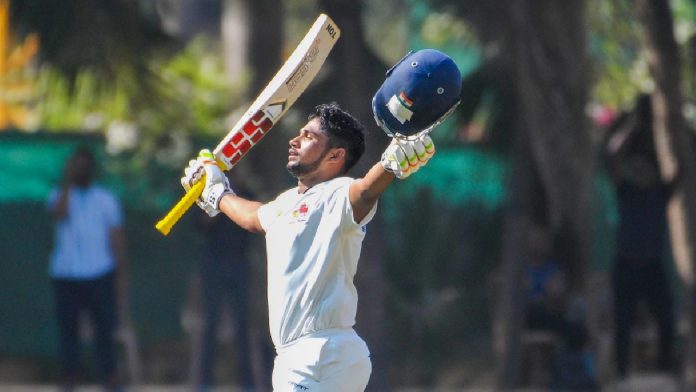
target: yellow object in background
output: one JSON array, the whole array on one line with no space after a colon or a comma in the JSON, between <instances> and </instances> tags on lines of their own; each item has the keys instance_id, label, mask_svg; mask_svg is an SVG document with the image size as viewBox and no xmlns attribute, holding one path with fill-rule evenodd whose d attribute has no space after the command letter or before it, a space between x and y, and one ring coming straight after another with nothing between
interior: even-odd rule
<instances>
[{"instance_id":1,"label":"yellow object in background","mask_svg":"<svg viewBox=\"0 0 696 392\"><path fill-rule=\"evenodd\" d=\"M32 117L31 105L34 100L34 88L32 79L28 74L33 60L38 52L39 46L38 37L34 34L28 35L20 45L14 45L14 38L10 28L9 12L10 0L0 0L0 130L11 128L27 129L31 127Z\"/></svg>"}]
</instances>

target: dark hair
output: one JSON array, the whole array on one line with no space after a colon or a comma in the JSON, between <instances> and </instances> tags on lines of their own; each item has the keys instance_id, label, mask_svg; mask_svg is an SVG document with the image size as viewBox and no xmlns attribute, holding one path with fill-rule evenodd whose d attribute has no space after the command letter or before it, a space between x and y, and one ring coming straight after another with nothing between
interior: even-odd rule
<instances>
[{"instance_id":1,"label":"dark hair","mask_svg":"<svg viewBox=\"0 0 696 392\"><path fill-rule=\"evenodd\" d=\"M323 104L316 106L313 113L309 115L309 121L316 118L320 119L321 129L326 132L329 138L327 148L343 148L347 151L342 174L345 173L351 169L361 157L365 149L364 126L351 115L342 109L334 102L327 104Z\"/></svg>"},{"instance_id":2,"label":"dark hair","mask_svg":"<svg viewBox=\"0 0 696 392\"><path fill-rule=\"evenodd\" d=\"M80 145L76 147L69 160L66 164L68 165L68 170L70 171L69 180L76 185L84 187L88 185L92 182L96 175L97 170L96 167L96 159L94 153L89 148Z\"/></svg>"},{"instance_id":3,"label":"dark hair","mask_svg":"<svg viewBox=\"0 0 696 392\"><path fill-rule=\"evenodd\" d=\"M651 95L647 94L642 94L637 97L635 106L633 110L633 116L635 116L634 129L634 133L627 144L626 153L628 155L635 154L640 155L647 159L652 165L658 165L657 153L653 133L653 116L651 102Z\"/></svg>"},{"instance_id":4,"label":"dark hair","mask_svg":"<svg viewBox=\"0 0 696 392\"><path fill-rule=\"evenodd\" d=\"M92 165L96 164L96 159L94 154L90 148L84 145L77 145L72 154L72 159L79 158L86 159Z\"/></svg>"}]
</instances>

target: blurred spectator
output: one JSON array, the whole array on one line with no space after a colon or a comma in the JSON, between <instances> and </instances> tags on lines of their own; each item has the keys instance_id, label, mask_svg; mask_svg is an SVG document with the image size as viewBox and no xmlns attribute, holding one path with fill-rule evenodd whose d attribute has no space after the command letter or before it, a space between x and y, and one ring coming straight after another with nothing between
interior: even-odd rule
<instances>
[{"instance_id":1,"label":"blurred spectator","mask_svg":"<svg viewBox=\"0 0 696 392\"><path fill-rule=\"evenodd\" d=\"M565 274L561 266L552 256L551 241L549 234L544 228L537 227L530 233L530 261L527 266L526 273L527 296L526 309L526 327L532 330L546 330L557 334L566 347L573 349L581 349L585 346L587 339L587 333L581 321L571 317L571 310L568 305L569 301L569 295L567 291Z\"/></svg>"},{"instance_id":2,"label":"blurred spectator","mask_svg":"<svg viewBox=\"0 0 696 392\"><path fill-rule=\"evenodd\" d=\"M618 373L622 377L626 376L628 369L630 341L639 302L644 299L657 322L659 336L658 369L669 370L672 366L675 329L675 319L672 294L663 260L668 245L666 209L673 190L673 183L662 182L653 138L650 96L646 94L639 97L634 110L621 116L612 127L606 150L609 171L615 183L619 216L619 223L616 235L617 245L612 277L614 297L615 339L615 357Z\"/></svg>"},{"instance_id":3,"label":"blurred spectator","mask_svg":"<svg viewBox=\"0 0 696 392\"><path fill-rule=\"evenodd\" d=\"M530 231L530 257L526 272L527 301L525 310L526 326L529 330L551 332L561 340L560 350L554 355L551 373L551 386L553 390L576 390L591 391L599 389L592 357L587 350L588 336L582 303L571 297L566 284L566 275L561 266L552 255L552 242L548 230L542 227L536 227Z\"/></svg>"},{"instance_id":4,"label":"blurred spectator","mask_svg":"<svg viewBox=\"0 0 696 392\"><path fill-rule=\"evenodd\" d=\"M53 282L56 314L60 341L60 356L62 363L62 374L61 383L65 390L71 390L80 380L82 370L80 362L80 314L84 311L88 314L94 335L95 359L99 380L106 390L119 390L114 337L119 315L126 318L126 297L127 285L125 239L121 207L116 197L106 189L93 183L96 171L95 156L87 148L78 148L66 162L62 186L50 193L47 203L48 208L55 222L55 243L50 259L49 273Z\"/></svg>"},{"instance_id":5,"label":"blurred spectator","mask_svg":"<svg viewBox=\"0 0 696 392\"><path fill-rule=\"evenodd\" d=\"M235 347L237 371L237 381L245 392L253 390L252 364L249 331L249 292L250 266L247 253L251 239L251 234L223 216L211 218L201 211L201 228L205 231L206 253L202 260L200 269L204 314L204 321L202 337L200 341L199 375L198 386L200 391L210 390L214 383L214 369L218 331L224 305L229 307L235 334Z\"/></svg>"}]
</instances>

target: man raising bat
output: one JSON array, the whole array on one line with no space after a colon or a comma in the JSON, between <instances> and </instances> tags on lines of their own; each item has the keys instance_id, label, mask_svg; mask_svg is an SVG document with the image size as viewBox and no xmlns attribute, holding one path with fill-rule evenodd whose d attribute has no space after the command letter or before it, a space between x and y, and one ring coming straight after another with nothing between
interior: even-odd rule
<instances>
[{"instance_id":1,"label":"man raising bat","mask_svg":"<svg viewBox=\"0 0 696 392\"><path fill-rule=\"evenodd\" d=\"M270 330L277 354L273 372L273 388L277 391L364 391L372 371L367 345L353 330L357 306L357 293L353 281L367 225L375 214L378 199L395 178L406 178L428 162L436 150L427 132L449 114L459 101L461 77L455 63L444 54L433 50L425 50L408 55L387 73L388 77L373 99L374 118L393 138L381 158L362 178L355 179L344 176L364 152L363 125L336 104L319 105L289 144L287 169L297 180L297 186L282 193L274 200L265 204L237 196L209 150L204 150L186 169L181 183L187 190L205 176L205 187L198 205L212 216L222 212L242 228L266 235L268 266L268 297Z\"/></svg>"}]
</instances>

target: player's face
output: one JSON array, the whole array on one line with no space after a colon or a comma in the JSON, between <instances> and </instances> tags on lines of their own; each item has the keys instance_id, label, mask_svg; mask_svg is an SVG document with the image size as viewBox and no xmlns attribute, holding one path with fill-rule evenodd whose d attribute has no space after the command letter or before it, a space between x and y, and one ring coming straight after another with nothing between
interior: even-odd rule
<instances>
[{"instance_id":1,"label":"player's face","mask_svg":"<svg viewBox=\"0 0 696 392\"><path fill-rule=\"evenodd\" d=\"M321 128L319 119L312 119L300 130L299 135L290 140L289 145L287 170L296 178L316 171L327 154L329 150L327 147L328 137Z\"/></svg>"}]
</instances>

